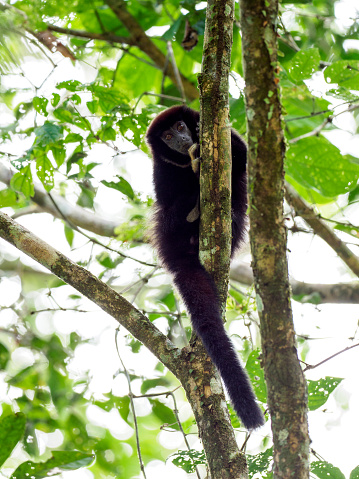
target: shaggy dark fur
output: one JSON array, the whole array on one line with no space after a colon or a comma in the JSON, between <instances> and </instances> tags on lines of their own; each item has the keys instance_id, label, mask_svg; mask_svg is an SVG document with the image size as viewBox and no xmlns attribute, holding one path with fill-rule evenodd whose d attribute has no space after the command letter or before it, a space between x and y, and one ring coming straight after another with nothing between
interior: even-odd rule
<instances>
[{"instance_id":1,"label":"shaggy dark fur","mask_svg":"<svg viewBox=\"0 0 359 479\"><path fill-rule=\"evenodd\" d=\"M153 231L154 241L160 258L167 269L173 276L175 284L179 291L190 314L194 329L201 339L208 353L217 367L227 389L234 408L247 429L256 428L264 424L263 415L255 399L250 382L226 333L221 317L216 286L199 261L199 219L188 221L187 215L195 208L199 195L199 181L191 166L190 156L171 149L160 136L178 121L183 121L191 131L193 143L199 144L198 131L199 113L185 106L175 106L159 114L152 122L147 131L147 142L151 148L154 162L153 177L156 196ZM246 167L246 145L233 128L231 132L232 152L232 256L243 238L245 230L245 215L247 206Z\"/></svg>"}]
</instances>

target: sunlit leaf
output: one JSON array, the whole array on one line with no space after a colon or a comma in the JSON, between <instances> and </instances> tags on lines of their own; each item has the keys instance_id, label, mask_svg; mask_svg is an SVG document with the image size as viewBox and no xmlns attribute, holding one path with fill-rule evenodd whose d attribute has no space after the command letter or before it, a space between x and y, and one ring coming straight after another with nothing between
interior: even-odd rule
<instances>
[{"instance_id":1,"label":"sunlit leaf","mask_svg":"<svg viewBox=\"0 0 359 479\"><path fill-rule=\"evenodd\" d=\"M312 380L308 380L308 406L309 410L313 410L317 409L326 403L330 395L336 388L340 384L343 379L341 378L330 377L326 377L320 379L316 381Z\"/></svg>"},{"instance_id":2,"label":"sunlit leaf","mask_svg":"<svg viewBox=\"0 0 359 479\"><path fill-rule=\"evenodd\" d=\"M311 77L314 72L318 70L320 60L320 56L318 48L313 48L306 50L302 50L296 53L292 59L288 71L291 79L296 83L300 82Z\"/></svg>"},{"instance_id":3,"label":"sunlit leaf","mask_svg":"<svg viewBox=\"0 0 359 479\"><path fill-rule=\"evenodd\" d=\"M327 462L323 461L316 461L310 464L311 472L313 473L320 479L345 479L345 478L344 474L340 471L340 469Z\"/></svg>"},{"instance_id":4,"label":"sunlit leaf","mask_svg":"<svg viewBox=\"0 0 359 479\"><path fill-rule=\"evenodd\" d=\"M334 197L346 193L355 186L359 177L359 165L352 162L340 153L339 149L323 137L310 137L301 140L291 145L287 153L286 166L286 173L303 186L307 188L312 188L324 196L329 197Z\"/></svg>"},{"instance_id":5,"label":"sunlit leaf","mask_svg":"<svg viewBox=\"0 0 359 479\"><path fill-rule=\"evenodd\" d=\"M25 415L21 413L17 413L15 414L6 416L0 418L0 467L4 463L11 453L17 444L22 438L25 432L26 420Z\"/></svg>"},{"instance_id":6,"label":"sunlit leaf","mask_svg":"<svg viewBox=\"0 0 359 479\"><path fill-rule=\"evenodd\" d=\"M27 479L30 477L37 479L49 477L60 474L59 472L76 470L80 468L85 467L92 463L94 459L94 455L87 454L76 451L53 451L53 454L51 458L45 462L36 463L31 461L28 461L20 465L12 475L10 479Z\"/></svg>"}]
</instances>

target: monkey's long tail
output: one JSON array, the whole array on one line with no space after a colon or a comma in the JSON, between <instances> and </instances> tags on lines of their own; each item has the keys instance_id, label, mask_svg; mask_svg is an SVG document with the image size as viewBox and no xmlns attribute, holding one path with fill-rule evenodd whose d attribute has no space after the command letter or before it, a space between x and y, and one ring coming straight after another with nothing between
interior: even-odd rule
<instances>
[{"instance_id":1,"label":"monkey's long tail","mask_svg":"<svg viewBox=\"0 0 359 479\"><path fill-rule=\"evenodd\" d=\"M198 259L194 257L193 259L181 258L175 267L172 263L171 271L174 275L174 281L190 314L194 329L201 339L210 357L218 369L226 387L235 410L244 425L248 429L254 429L264 424L263 414L257 403L248 377L239 360L232 343L225 330L220 313L217 290L215 283L200 263Z\"/></svg>"}]
</instances>

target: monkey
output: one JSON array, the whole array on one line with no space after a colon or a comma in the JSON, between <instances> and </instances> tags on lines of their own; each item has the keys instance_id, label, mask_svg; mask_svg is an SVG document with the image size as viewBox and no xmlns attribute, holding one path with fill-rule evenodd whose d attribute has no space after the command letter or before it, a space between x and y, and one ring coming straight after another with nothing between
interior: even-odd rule
<instances>
[{"instance_id":1,"label":"monkey","mask_svg":"<svg viewBox=\"0 0 359 479\"><path fill-rule=\"evenodd\" d=\"M153 119L147 130L146 139L153 157L153 179L156 199L155 203L152 230L152 239L160 260L173 277L173 281L181 296L189 313L194 330L201 339L204 346L223 379L234 409L247 429L256 429L264 424L263 414L257 403L248 377L239 360L232 343L225 330L220 311L218 292L213 279L199 261L199 227L200 215L198 206L200 190L198 169L199 139L199 112L182 105L172 107L162 112ZM246 227L247 196L246 145L238 133L231 128L232 162L232 231L231 258L244 238Z\"/></svg>"}]
</instances>

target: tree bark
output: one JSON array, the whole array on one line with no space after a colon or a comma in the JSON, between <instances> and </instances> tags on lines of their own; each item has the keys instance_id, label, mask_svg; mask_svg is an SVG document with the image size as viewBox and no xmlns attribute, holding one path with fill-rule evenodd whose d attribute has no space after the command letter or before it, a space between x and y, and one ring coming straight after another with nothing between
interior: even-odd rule
<instances>
[{"instance_id":1,"label":"tree bark","mask_svg":"<svg viewBox=\"0 0 359 479\"><path fill-rule=\"evenodd\" d=\"M228 286L228 279L231 245L231 131L229 121L228 81L230 66L234 15L234 0L209 0L207 4L202 71L199 77L201 111L200 132L201 151L200 196L201 219L200 224L200 259L206 269L213 277L216 283L221 301L221 308L224 316ZM238 478L247 478L247 470L245 457L238 449L225 402L220 400L223 395L223 389L219 378L201 344L197 341L194 346L196 361L200 370L205 364L205 373L211 363L211 376L204 375L204 380L207 385L204 391L213 396L213 404L200 410L196 417L200 436L203 442L212 479ZM210 421L215 428L209 427Z\"/></svg>"},{"instance_id":2,"label":"tree bark","mask_svg":"<svg viewBox=\"0 0 359 479\"><path fill-rule=\"evenodd\" d=\"M284 179L283 163L285 151L284 137L281 122L281 107L279 98L277 62L277 38L276 25L278 10L278 0L240 0L244 58L246 109L248 126L249 164L250 235L258 310L260 318L264 369L268 392L268 403L271 416L274 447L274 477L304 479L309 478L309 440L307 420L307 397L306 382L297 355L291 307L286 252L286 232L283 215Z\"/></svg>"}]
</instances>

